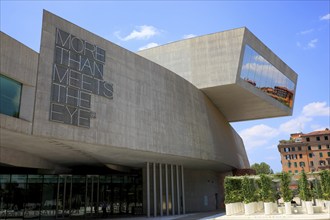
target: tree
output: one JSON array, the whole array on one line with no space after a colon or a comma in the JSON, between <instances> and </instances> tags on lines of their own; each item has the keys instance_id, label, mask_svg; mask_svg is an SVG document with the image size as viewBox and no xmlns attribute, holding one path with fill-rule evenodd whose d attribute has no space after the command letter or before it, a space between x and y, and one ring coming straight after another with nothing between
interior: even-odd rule
<instances>
[{"instance_id":1,"label":"tree","mask_svg":"<svg viewBox=\"0 0 330 220\"><path fill-rule=\"evenodd\" d=\"M299 195L301 200L306 201L311 201L312 199L312 195L309 183L308 182L306 173L302 170L300 179L299 180L298 189L299 187Z\"/></svg>"},{"instance_id":2,"label":"tree","mask_svg":"<svg viewBox=\"0 0 330 220\"><path fill-rule=\"evenodd\" d=\"M273 174L273 171L267 163L263 162L259 163L261 164L255 163L250 167L255 170L257 175L262 174Z\"/></svg>"},{"instance_id":3,"label":"tree","mask_svg":"<svg viewBox=\"0 0 330 220\"><path fill-rule=\"evenodd\" d=\"M280 186L281 195L282 195L284 202L290 202L293 196L293 194L289 187L291 182L291 175L288 173L284 172L280 174L281 183Z\"/></svg>"},{"instance_id":4,"label":"tree","mask_svg":"<svg viewBox=\"0 0 330 220\"><path fill-rule=\"evenodd\" d=\"M264 174L261 174L260 177L260 192L261 198L263 202L275 202L275 190L273 186L272 178Z\"/></svg>"}]
</instances>

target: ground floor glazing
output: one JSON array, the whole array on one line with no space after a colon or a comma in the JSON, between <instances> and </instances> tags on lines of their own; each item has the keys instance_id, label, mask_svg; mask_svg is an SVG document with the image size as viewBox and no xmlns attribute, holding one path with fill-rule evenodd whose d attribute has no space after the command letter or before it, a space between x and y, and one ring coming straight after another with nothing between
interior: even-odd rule
<instances>
[{"instance_id":1,"label":"ground floor glazing","mask_svg":"<svg viewBox=\"0 0 330 220\"><path fill-rule=\"evenodd\" d=\"M143 215L143 197L142 172L138 172L133 174L92 175L66 175L12 174L0 174L0 219L19 218L23 218L50 219L55 218L59 219L64 218L93 218L106 217L120 215Z\"/></svg>"}]
</instances>

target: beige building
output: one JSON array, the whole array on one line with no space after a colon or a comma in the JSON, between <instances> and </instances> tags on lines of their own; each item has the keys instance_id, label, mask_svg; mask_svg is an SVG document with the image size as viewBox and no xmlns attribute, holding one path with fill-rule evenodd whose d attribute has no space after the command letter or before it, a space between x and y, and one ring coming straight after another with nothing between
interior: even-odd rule
<instances>
[{"instance_id":1,"label":"beige building","mask_svg":"<svg viewBox=\"0 0 330 220\"><path fill-rule=\"evenodd\" d=\"M0 217L77 218L90 218L103 216L134 215L156 216L177 215L189 212L217 210L223 203L223 180L226 175L231 175L233 170L250 168L242 139L228 122L291 115L297 79L297 74L282 61L246 28L241 28L180 41L136 53L131 52L44 10L41 43L39 54L4 33L1 33L1 48L0 167ZM263 87L277 88L284 87L293 94L290 101L280 101L262 90Z\"/></svg>"},{"instance_id":2,"label":"beige building","mask_svg":"<svg viewBox=\"0 0 330 220\"><path fill-rule=\"evenodd\" d=\"M278 149L281 155L282 171L297 174L303 170L307 172L311 172L318 171L326 169L330 169L330 132L328 128L321 131L316 131L305 134L301 133L291 134L290 140L283 140L279 142Z\"/></svg>"}]
</instances>

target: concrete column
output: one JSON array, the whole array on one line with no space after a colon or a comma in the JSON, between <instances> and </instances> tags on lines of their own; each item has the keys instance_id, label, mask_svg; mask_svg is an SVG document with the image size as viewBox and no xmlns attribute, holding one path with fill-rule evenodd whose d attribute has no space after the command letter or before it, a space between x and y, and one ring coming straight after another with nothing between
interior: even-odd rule
<instances>
[{"instance_id":1,"label":"concrete column","mask_svg":"<svg viewBox=\"0 0 330 220\"><path fill-rule=\"evenodd\" d=\"M181 192L182 190L182 195L183 209L183 214L185 214L185 196L184 181L184 170L182 164L181 167L181 180L182 188Z\"/></svg>"},{"instance_id":2,"label":"concrete column","mask_svg":"<svg viewBox=\"0 0 330 220\"><path fill-rule=\"evenodd\" d=\"M153 163L153 179L154 195L154 217L158 216L157 215L157 203L156 188L156 163Z\"/></svg>"},{"instance_id":3,"label":"concrete column","mask_svg":"<svg viewBox=\"0 0 330 220\"><path fill-rule=\"evenodd\" d=\"M159 164L159 182L160 180L159 185L159 193L160 199L159 197L160 207L160 216L163 216L163 210L162 203L163 205L162 198L163 200L162 190L163 192L162 187L162 164Z\"/></svg>"},{"instance_id":4,"label":"concrete column","mask_svg":"<svg viewBox=\"0 0 330 220\"><path fill-rule=\"evenodd\" d=\"M166 214L168 217L169 213L169 208L168 193L168 166L169 165L165 164L165 188L166 204Z\"/></svg>"},{"instance_id":5,"label":"concrete column","mask_svg":"<svg viewBox=\"0 0 330 220\"><path fill-rule=\"evenodd\" d=\"M179 169L177 164L176 166L176 177L177 187L176 185L177 189L177 201L178 215L180 215L180 188L179 184L180 186L179 179Z\"/></svg>"},{"instance_id":6,"label":"concrete column","mask_svg":"<svg viewBox=\"0 0 330 220\"><path fill-rule=\"evenodd\" d=\"M174 182L173 177L174 177L173 173L174 169L173 168L173 164L171 164L171 194L172 194L171 198L172 202L171 200L172 204L171 206L172 208L172 215L175 215L175 210L174 195Z\"/></svg>"},{"instance_id":7,"label":"concrete column","mask_svg":"<svg viewBox=\"0 0 330 220\"><path fill-rule=\"evenodd\" d=\"M147 177L147 217L150 217L150 165L148 161L147 163L147 170L146 168L147 175L146 173Z\"/></svg>"}]
</instances>

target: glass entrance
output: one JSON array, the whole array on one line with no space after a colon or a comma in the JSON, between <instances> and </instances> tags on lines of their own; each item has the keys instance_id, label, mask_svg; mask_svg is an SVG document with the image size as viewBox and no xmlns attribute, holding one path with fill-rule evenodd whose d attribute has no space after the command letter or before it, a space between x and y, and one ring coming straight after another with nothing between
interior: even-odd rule
<instances>
[{"instance_id":1,"label":"glass entrance","mask_svg":"<svg viewBox=\"0 0 330 220\"><path fill-rule=\"evenodd\" d=\"M142 192L142 176L141 172L129 174L97 175L34 175L26 174L22 175L14 174L0 174L0 219L7 219L14 218L25 219L29 218L44 219L88 219L106 217L118 216L142 215L142 203L143 199Z\"/></svg>"}]
</instances>

